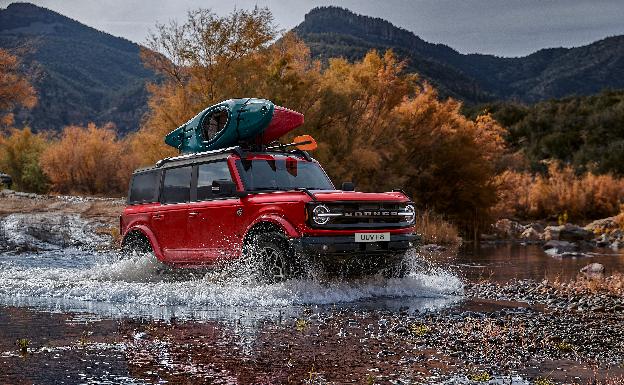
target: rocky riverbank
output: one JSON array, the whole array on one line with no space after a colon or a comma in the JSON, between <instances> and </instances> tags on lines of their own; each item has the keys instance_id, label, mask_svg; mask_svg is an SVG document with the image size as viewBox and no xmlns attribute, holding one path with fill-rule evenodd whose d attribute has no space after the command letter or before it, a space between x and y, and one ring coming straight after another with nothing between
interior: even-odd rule
<instances>
[{"instance_id":1,"label":"rocky riverbank","mask_svg":"<svg viewBox=\"0 0 624 385\"><path fill-rule=\"evenodd\" d=\"M538 222L523 224L519 222L507 219L498 220L493 226L491 234L482 234L482 241L487 243L508 242L514 242L522 244L541 244L546 252L553 257L562 258L591 256L595 249L603 249L617 251L624 248L624 216L620 215L594 221L583 227L568 223L560 225L545 225Z\"/></svg>"},{"instance_id":2,"label":"rocky riverbank","mask_svg":"<svg viewBox=\"0 0 624 385\"><path fill-rule=\"evenodd\" d=\"M10 190L1 190L0 195L0 251L25 252L35 252L73 247L103 250L116 247L118 240L118 218L122 211L125 203L124 199L88 197L41 195L16 192Z\"/></svg>"}]
</instances>

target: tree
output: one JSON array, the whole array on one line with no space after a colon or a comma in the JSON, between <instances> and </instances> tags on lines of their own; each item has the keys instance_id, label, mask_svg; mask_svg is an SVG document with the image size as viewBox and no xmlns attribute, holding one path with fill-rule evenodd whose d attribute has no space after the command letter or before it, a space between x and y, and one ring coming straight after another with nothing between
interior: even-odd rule
<instances>
[{"instance_id":1,"label":"tree","mask_svg":"<svg viewBox=\"0 0 624 385\"><path fill-rule=\"evenodd\" d=\"M37 101L35 90L21 70L21 62L19 58L6 50L0 48L0 127L10 127L14 122L12 111L18 107L33 108Z\"/></svg>"},{"instance_id":2,"label":"tree","mask_svg":"<svg viewBox=\"0 0 624 385\"><path fill-rule=\"evenodd\" d=\"M420 207L433 209L452 218L466 228L474 229L485 220L497 197L493 180L504 149L503 130L488 114L469 121L459 111L461 104L452 100L440 101L435 90L414 75L405 72L406 64L389 51L382 54L372 50L360 61L351 63L343 59L330 59L328 67L324 68L310 57L309 50L301 40L289 33L274 41L277 37L269 11L257 8L252 11L236 11L223 19L206 10L189 13L188 21L181 25L159 26L149 45L153 52L143 51L144 61L164 78L162 82L150 85L149 113L139 132L133 139L133 146L146 164L176 152L163 144L163 137L208 106L229 98L251 96L267 98L278 104L304 113L307 121L298 132L313 133L320 145L315 154L335 181L355 180L363 191L405 187Z\"/></svg>"}]
</instances>

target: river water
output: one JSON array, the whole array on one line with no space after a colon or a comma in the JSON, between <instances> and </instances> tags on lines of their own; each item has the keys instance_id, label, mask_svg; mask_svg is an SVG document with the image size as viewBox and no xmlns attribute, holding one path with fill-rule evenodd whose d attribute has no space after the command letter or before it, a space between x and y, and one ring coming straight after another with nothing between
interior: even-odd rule
<instances>
[{"instance_id":1,"label":"river water","mask_svg":"<svg viewBox=\"0 0 624 385\"><path fill-rule=\"evenodd\" d=\"M488 279L501 282L513 279L573 278L581 267L590 262L602 262L609 272L624 271L624 256L607 250L597 250L592 258L563 260L550 257L537 246L504 245L493 247L484 247L475 252L464 251L430 255L416 253L412 254L413 268L408 277L388 279L377 277L355 280L294 280L278 284L266 285L247 282L244 278L217 271L191 275L161 274L157 263L147 256L124 258L113 252L86 251L79 248L53 248L38 252L0 252L0 383L155 383L154 379L145 379L145 372L135 377L127 362L127 336L120 325L129 322L177 322L184 320L200 323L213 323L239 331L238 337L242 344L254 344L256 334L267 322L280 323L284 320L294 320L306 311L322 311L329 308L355 312L374 309L415 313L432 312L468 306L462 296L464 280ZM29 339L27 353L19 353L14 341L22 338Z\"/></svg>"}]
</instances>

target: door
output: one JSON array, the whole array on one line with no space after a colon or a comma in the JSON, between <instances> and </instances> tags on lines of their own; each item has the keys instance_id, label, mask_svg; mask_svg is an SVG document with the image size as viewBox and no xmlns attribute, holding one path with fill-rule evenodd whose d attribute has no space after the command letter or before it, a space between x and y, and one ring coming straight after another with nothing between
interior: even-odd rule
<instances>
[{"instance_id":1,"label":"door","mask_svg":"<svg viewBox=\"0 0 624 385\"><path fill-rule=\"evenodd\" d=\"M165 172L161 197L161 206L152 213L151 222L151 228L162 250L164 256L167 261L174 262L185 262L188 258L189 240L188 227L189 207L191 187L192 166L166 169Z\"/></svg>"},{"instance_id":2,"label":"door","mask_svg":"<svg viewBox=\"0 0 624 385\"><path fill-rule=\"evenodd\" d=\"M240 245L242 241L242 204L240 198L215 195L212 191L212 183L216 180L232 180L230 170L225 159L213 162L200 164L197 167L197 186L196 195L197 201L190 204L188 232L190 236L191 258L198 262L229 258L240 253Z\"/></svg>"}]
</instances>

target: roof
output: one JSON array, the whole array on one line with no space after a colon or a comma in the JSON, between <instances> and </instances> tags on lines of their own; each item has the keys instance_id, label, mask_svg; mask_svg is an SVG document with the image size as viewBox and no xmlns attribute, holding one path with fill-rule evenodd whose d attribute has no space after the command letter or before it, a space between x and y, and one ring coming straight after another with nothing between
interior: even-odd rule
<instances>
[{"instance_id":1,"label":"roof","mask_svg":"<svg viewBox=\"0 0 624 385\"><path fill-rule=\"evenodd\" d=\"M268 154L272 155L297 156L307 160L311 161L312 159L307 152L298 150L288 151L276 149L272 150L252 151L243 150L239 146L216 150L197 153L184 154L179 156L165 158L156 162L155 165L137 169L132 173L140 173L150 171L195 164L210 161L225 159L232 155L237 155L242 158L251 155Z\"/></svg>"}]
</instances>

